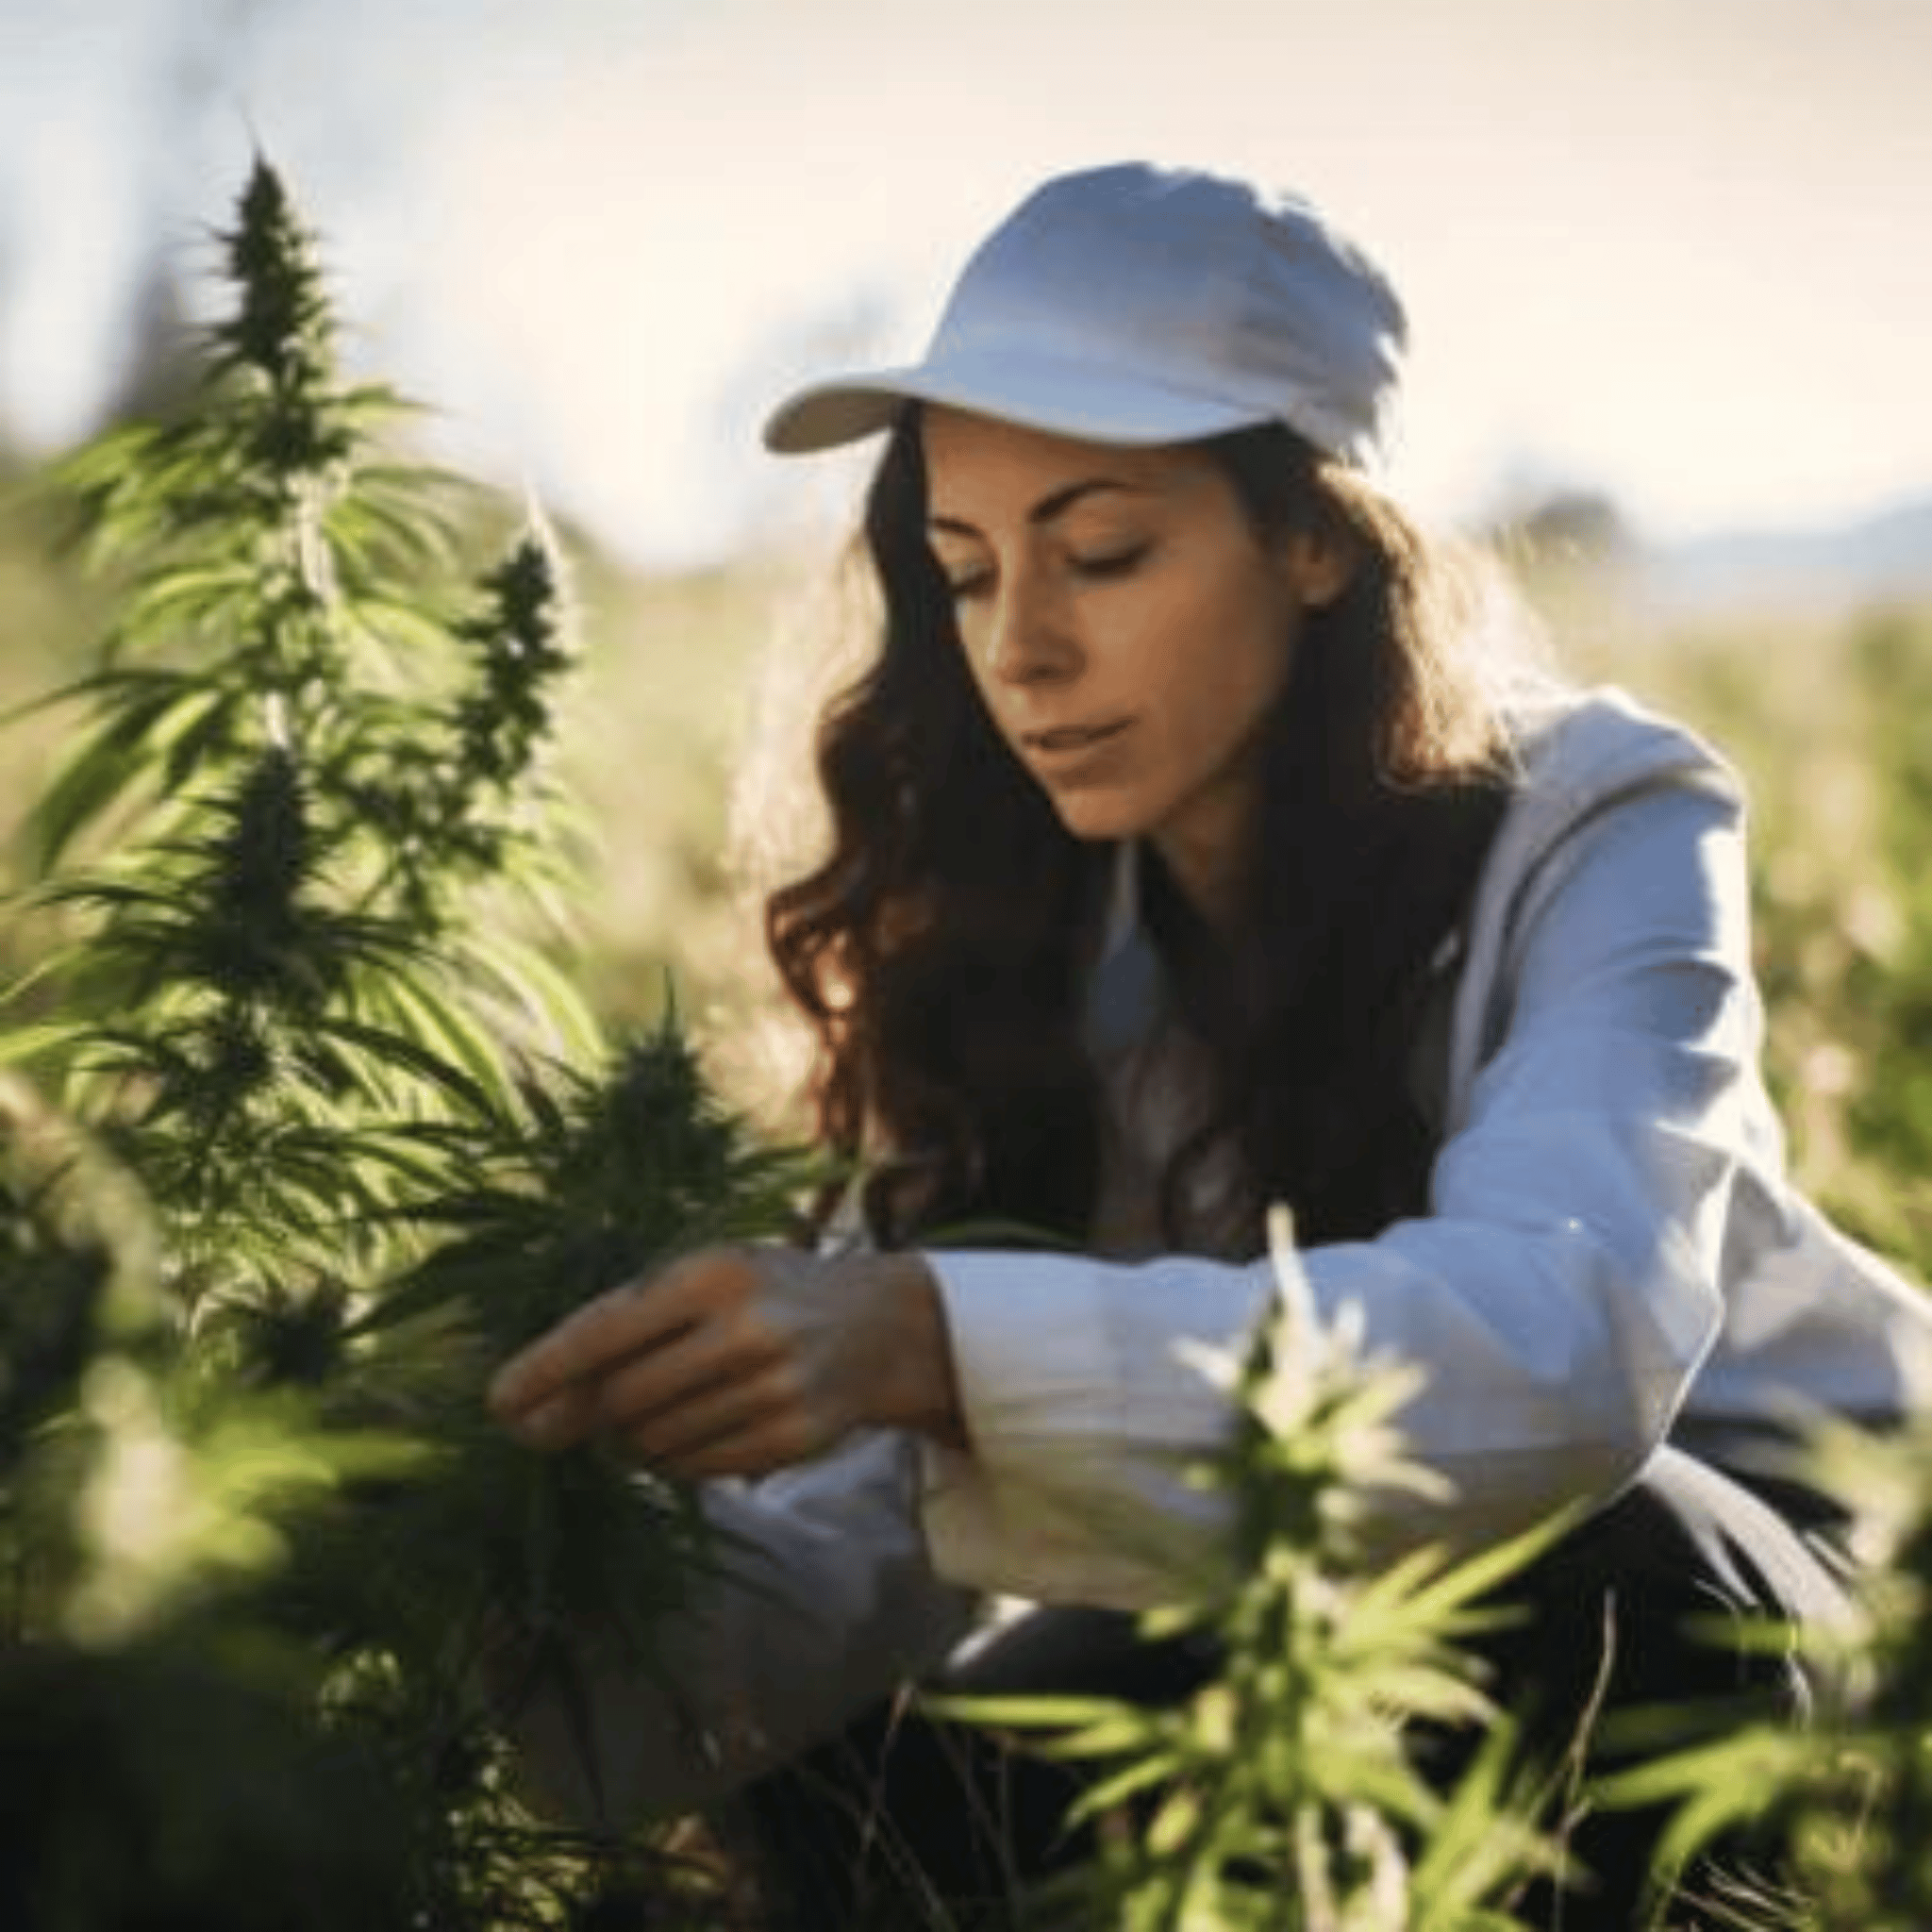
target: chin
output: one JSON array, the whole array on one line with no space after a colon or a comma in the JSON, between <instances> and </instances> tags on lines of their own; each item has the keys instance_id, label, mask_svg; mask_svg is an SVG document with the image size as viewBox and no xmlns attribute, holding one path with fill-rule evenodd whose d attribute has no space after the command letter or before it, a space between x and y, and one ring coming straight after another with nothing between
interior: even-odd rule
<instances>
[{"instance_id":1,"label":"chin","mask_svg":"<svg viewBox=\"0 0 1932 1932\"><path fill-rule=\"evenodd\" d=\"M1143 836L1148 829L1145 816L1097 801L1056 800L1056 809L1060 822L1070 835L1083 842L1103 843L1133 839Z\"/></svg>"}]
</instances>

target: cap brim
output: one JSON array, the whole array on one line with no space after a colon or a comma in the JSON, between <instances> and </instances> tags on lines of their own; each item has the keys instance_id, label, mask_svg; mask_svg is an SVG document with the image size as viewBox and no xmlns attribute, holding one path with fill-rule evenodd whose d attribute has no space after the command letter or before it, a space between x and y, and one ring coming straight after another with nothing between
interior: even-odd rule
<instances>
[{"instance_id":1,"label":"cap brim","mask_svg":"<svg viewBox=\"0 0 1932 1932\"><path fill-rule=\"evenodd\" d=\"M764 424L763 441L775 454L804 454L840 446L889 429L908 402L932 402L1077 440L1125 445L1153 445L1199 440L1269 420L1270 411L1163 389L1142 378L1086 363L993 355L858 374L807 386L774 408Z\"/></svg>"}]
</instances>

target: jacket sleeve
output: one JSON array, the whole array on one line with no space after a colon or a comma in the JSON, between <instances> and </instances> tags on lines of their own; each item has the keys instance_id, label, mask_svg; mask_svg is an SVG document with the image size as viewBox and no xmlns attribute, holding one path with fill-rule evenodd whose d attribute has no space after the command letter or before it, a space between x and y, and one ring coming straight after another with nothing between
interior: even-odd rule
<instances>
[{"instance_id":1,"label":"jacket sleeve","mask_svg":"<svg viewBox=\"0 0 1932 1932\"><path fill-rule=\"evenodd\" d=\"M1721 1324L1720 1254L1732 1177L1745 1153L1759 1021L1749 968L1748 901L1737 801L1717 791L1673 785L1625 795L1570 832L1521 888L1506 965L1490 989L1498 1034L1434 1167L1430 1212L1365 1241L1311 1248L1300 1257L1321 1314L1358 1304L1370 1351L1419 1363L1427 1378L1400 1418L1414 1457L1449 1479L1447 1502L1402 1501L1381 1528L1391 1546L1439 1539L1464 1547L1528 1524L1561 1504L1607 1498L1634 1474L1668 1428ZM1056 1256L940 1253L931 1256L948 1313L971 1453L926 1451L925 1526L941 1572L987 1589L1135 1607L1161 1600L1218 1550L1217 1501L1185 1483L1175 1466L1225 1440L1228 1398L1183 1341L1239 1350L1271 1298L1271 1268L1174 1256L1133 1264Z\"/></svg>"},{"instance_id":2,"label":"jacket sleeve","mask_svg":"<svg viewBox=\"0 0 1932 1932\"><path fill-rule=\"evenodd\" d=\"M974 1600L934 1576L918 1524L916 1452L904 1435L868 1431L815 1462L757 1483L719 1481L707 1487L706 1509L718 1534L718 1571L694 1579L690 1606L660 1625L648 1669L604 1630L571 1631L571 1687L553 1677L524 1683L518 1658L501 1657L492 1671L494 1701L516 1740L525 1781L540 1804L594 1831L624 1831L645 1818L709 1804L836 1732L860 1710L936 1663L966 1629Z\"/></svg>"}]
</instances>

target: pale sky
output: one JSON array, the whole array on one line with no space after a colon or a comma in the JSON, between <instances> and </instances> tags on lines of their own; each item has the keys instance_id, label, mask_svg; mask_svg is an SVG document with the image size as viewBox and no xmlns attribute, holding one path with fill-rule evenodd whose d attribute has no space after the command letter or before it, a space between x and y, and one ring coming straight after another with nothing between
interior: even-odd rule
<instances>
[{"instance_id":1,"label":"pale sky","mask_svg":"<svg viewBox=\"0 0 1932 1932\"><path fill-rule=\"evenodd\" d=\"M1247 172L1314 194L1385 261L1409 303L1417 345L1397 484L1435 514L1478 513L1507 488L1541 481L1605 487L1657 534L1852 517L1932 489L1932 394L1920 374L1932 328L1932 0L0 0L0 420L46 443L77 432L105 387L130 265L156 239L198 266L259 141L322 227L358 358L440 409L447 452L533 491L639 559L691 559L847 480L844 471L766 458L755 422L784 385L841 358L911 352L967 247L1044 173L1132 154Z\"/></svg>"}]
</instances>

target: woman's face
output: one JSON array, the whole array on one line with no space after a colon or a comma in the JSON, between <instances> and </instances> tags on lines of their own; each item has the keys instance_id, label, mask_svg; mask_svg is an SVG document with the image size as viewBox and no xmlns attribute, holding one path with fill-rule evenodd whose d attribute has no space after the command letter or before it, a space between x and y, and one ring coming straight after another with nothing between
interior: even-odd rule
<instances>
[{"instance_id":1,"label":"woman's face","mask_svg":"<svg viewBox=\"0 0 1932 1932\"><path fill-rule=\"evenodd\" d=\"M1069 440L945 408L930 408L923 419L930 545L950 588L958 632L977 689L1008 746L1046 792L1067 828L1082 840L1150 838L1200 911L1220 924L1235 918L1258 793L1262 724L1287 683L1304 609L1341 588L1327 548L1299 535L1268 546L1257 533L1224 471L1197 446L1126 449Z\"/></svg>"}]
</instances>

